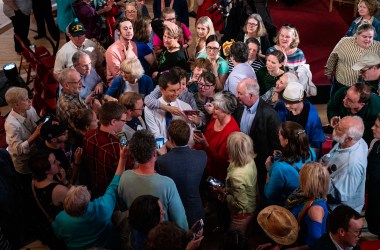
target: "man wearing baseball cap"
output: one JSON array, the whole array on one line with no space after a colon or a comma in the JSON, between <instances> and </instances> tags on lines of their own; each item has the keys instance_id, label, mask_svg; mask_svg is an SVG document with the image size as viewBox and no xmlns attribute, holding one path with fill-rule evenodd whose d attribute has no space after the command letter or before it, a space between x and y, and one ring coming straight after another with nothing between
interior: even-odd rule
<instances>
[{"instance_id":1,"label":"man wearing baseball cap","mask_svg":"<svg viewBox=\"0 0 380 250\"><path fill-rule=\"evenodd\" d=\"M370 53L364 54L359 60L359 61L352 66L352 69L359 71L359 78L362 78L366 84L372 86L372 92L377 93L379 92L380 72L380 58L378 54L371 52Z\"/></svg>"},{"instance_id":2,"label":"man wearing baseball cap","mask_svg":"<svg viewBox=\"0 0 380 250\"><path fill-rule=\"evenodd\" d=\"M65 142L68 140L68 136L67 123L65 122L60 122L53 118L51 118L43 124L40 132L40 136L43 140L43 144L41 145L40 149L44 148L48 149L55 155L56 159L60 162L60 166L65 170L67 176L67 180L70 180L71 183L73 183L76 173L72 169L76 169L76 165L79 165L81 161L81 157L82 149L78 148L74 156L74 163L70 163L70 157L71 155L63 150Z\"/></svg>"},{"instance_id":3,"label":"man wearing baseball cap","mask_svg":"<svg viewBox=\"0 0 380 250\"><path fill-rule=\"evenodd\" d=\"M72 22L71 22L67 28L67 35L69 38L71 40L64 44L61 49L57 52L54 67L54 76L58 81L59 76L63 69L67 68L71 68L73 64L72 59L73 54L79 50L87 51L95 57L93 62L99 63L99 59L97 62L96 58L100 58L100 53L96 47L96 44L92 41L86 38L85 35L86 31L83 24L76 19Z\"/></svg>"}]
</instances>

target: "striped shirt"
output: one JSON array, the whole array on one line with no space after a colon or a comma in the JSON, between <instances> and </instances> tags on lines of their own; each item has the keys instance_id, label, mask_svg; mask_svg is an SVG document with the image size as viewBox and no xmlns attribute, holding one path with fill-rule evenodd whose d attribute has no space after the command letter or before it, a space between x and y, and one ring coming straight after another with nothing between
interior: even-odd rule
<instances>
[{"instance_id":1,"label":"striped shirt","mask_svg":"<svg viewBox=\"0 0 380 250\"><path fill-rule=\"evenodd\" d=\"M287 55L287 62L285 66L289 68L289 70L294 71L296 71L299 65L304 64L306 63L306 59L304 54L302 50L298 48L297 48L295 52L293 54ZM277 49L273 46L268 49L266 55L267 55Z\"/></svg>"},{"instance_id":2,"label":"striped shirt","mask_svg":"<svg viewBox=\"0 0 380 250\"><path fill-rule=\"evenodd\" d=\"M363 55L372 52L380 55L380 42L374 41L372 45L368 48L361 48L357 43L355 37L343 37L337 44L330 55L327 61L325 68L325 75L329 77L335 72L335 79L340 83L347 86L351 86L357 82L358 78L358 72L351 68L359 59Z\"/></svg>"},{"instance_id":3,"label":"striped shirt","mask_svg":"<svg viewBox=\"0 0 380 250\"><path fill-rule=\"evenodd\" d=\"M257 73L257 72L260 68L265 66L263 62L259 59L258 58L255 60L250 64L253 69L254 69L255 73ZM229 59L228 62L228 70L229 72L227 73L231 73L234 67L234 66L231 59Z\"/></svg>"}]
</instances>

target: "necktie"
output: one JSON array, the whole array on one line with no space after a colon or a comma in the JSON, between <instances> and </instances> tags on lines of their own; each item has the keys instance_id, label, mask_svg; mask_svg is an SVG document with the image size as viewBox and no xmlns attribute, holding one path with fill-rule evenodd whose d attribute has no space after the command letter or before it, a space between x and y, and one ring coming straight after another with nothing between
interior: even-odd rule
<instances>
[{"instance_id":1,"label":"necktie","mask_svg":"<svg viewBox=\"0 0 380 250\"><path fill-rule=\"evenodd\" d=\"M165 115L166 126L166 130L167 130L171 121L173 117L171 113L170 112L166 112ZM167 105L170 106L171 106L169 102Z\"/></svg>"}]
</instances>

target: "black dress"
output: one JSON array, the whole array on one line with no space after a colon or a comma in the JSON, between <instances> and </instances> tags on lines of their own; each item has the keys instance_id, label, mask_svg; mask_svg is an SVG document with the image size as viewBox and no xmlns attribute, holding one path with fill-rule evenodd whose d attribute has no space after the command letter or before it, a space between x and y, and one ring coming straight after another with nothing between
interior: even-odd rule
<instances>
[{"instance_id":1,"label":"black dress","mask_svg":"<svg viewBox=\"0 0 380 250\"><path fill-rule=\"evenodd\" d=\"M45 210L48 215L53 219L55 219L56 215L61 211L63 210L63 206L62 205L56 206L53 204L52 198L52 194L53 190L58 184L59 183L50 183L50 184L43 188L34 188L36 193L37 198L42 206Z\"/></svg>"}]
</instances>

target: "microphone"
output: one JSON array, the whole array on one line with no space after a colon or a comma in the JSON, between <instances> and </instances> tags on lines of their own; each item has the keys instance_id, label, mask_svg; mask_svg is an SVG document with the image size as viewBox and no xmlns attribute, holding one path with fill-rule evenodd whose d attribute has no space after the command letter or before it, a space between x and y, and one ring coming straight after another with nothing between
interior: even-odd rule
<instances>
[{"instance_id":1,"label":"microphone","mask_svg":"<svg viewBox=\"0 0 380 250\"><path fill-rule=\"evenodd\" d=\"M337 166L334 164L333 164L329 167L328 168L329 174L331 174L337 170Z\"/></svg>"}]
</instances>

